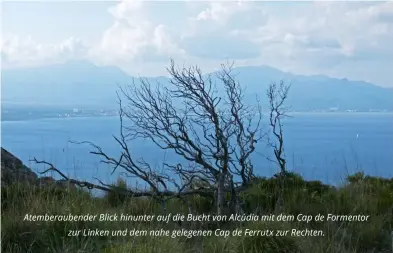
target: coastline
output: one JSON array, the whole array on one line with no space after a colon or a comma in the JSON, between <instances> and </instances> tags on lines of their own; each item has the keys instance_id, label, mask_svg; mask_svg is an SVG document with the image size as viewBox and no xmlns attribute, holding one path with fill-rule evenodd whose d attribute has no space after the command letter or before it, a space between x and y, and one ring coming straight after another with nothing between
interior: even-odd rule
<instances>
[{"instance_id":1,"label":"coastline","mask_svg":"<svg viewBox=\"0 0 393 253\"><path fill-rule=\"evenodd\" d=\"M305 115L328 116L349 116L347 115L356 116L361 116L365 115L370 116L383 116L388 115L393 116L393 112L288 112L289 117L299 115ZM45 120L55 120L76 119L80 119L103 118L118 118L118 115L104 115L72 116L65 117L65 116L42 117L40 117L32 118L28 119L20 117L21 118L11 119L3 119L0 114L1 122L25 122ZM268 112L263 112L264 115Z\"/></svg>"}]
</instances>

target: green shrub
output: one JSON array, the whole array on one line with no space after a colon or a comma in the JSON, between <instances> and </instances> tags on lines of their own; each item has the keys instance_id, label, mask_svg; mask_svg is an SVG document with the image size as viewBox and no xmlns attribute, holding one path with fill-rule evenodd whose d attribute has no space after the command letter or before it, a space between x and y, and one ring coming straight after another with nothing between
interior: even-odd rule
<instances>
[{"instance_id":1,"label":"green shrub","mask_svg":"<svg viewBox=\"0 0 393 253\"><path fill-rule=\"evenodd\" d=\"M287 173L284 180L284 203L287 212L299 212L295 210L301 207L300 203L310 204L318 202L321 196L333 188L318 181L306 181L297 174L295 173ZM241 197L244 203L245 211L251 213L262 210L265 212L273 212L280 194L280 180L278 177L266 178L264 177L255 179L251 187L241 194Z\"/></svg>"},{"instance_id":2,"label":"green shrub","mask_svg":"<svg viewBox=\"0 0 393 253\"><path fill-rule=\"evenodd\" d=\"M113 183L112 189L114 189L110 192L107 192L105 196L106 199L108 204L112 207L116 207L120 205L124 205L126 201L129 197L126 195L121 193L125 190L127 190L127 184L125 180L121 178L120 177L114 185Z\"/></svg>"}]
</instances>

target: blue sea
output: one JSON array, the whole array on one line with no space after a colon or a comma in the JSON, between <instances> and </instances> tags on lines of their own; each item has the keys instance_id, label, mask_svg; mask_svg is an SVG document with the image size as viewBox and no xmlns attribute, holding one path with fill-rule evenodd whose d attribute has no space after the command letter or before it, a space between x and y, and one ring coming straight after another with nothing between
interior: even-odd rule
<instances>
[{"instance_id":1,"label":"blue sea","mask_svg":"<svg viewBox=\"0 0 393 253\"><path fill-rule=\"evenodd\" d=\"M393 114L383 113L296 113L284 121L284 128L285 150L289 169L298 173L310 180L320 180L326 183L340 184L348 174L360 171L370 175L385 177L393 177ZM119 175L118 173L111 174L112 170L108 165L100 163L100 158L90 153L90 146L74 144L68 141L91 141L100 146L111 155L119 157L119 148L112 136L119 134L119 122L117 117L92 117L88 118L66 118L19 121L2 121L1 146L20 158L24 163L35 171L42 171L43 167L35 164L29 160L35 157L39 160L45 160L52 163L59 169L68 175L75 178L93 181L97 177L106 182L114 182ZM162 151L150 142L141 140L130 142L131 151L134 157L143 159L159 169L164 160L169 163L175 163L179 161L175 153ZM273 151L262 142L258 142L256 153L252 156L257 175L270 176L278 171L277 167L265 157L273 158Z\"/></svg>"}]
</instances>

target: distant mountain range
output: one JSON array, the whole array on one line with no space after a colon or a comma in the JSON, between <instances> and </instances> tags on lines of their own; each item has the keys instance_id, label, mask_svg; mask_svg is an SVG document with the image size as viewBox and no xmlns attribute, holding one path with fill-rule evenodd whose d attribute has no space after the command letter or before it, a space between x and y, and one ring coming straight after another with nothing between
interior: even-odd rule
<instances>
[{"instance_id":1,"label":"distant mountain range","mask_svg":"<svg viewBox=\"0 0 393 253\"><path fill-rule=\"evenodd\" d=\"M118 68L114 67L100 67L88 62L74 61L63 64L24 69L2 70L2 105L47 105L59 107L66 106L80 107L87 106L99 108L115 108L117 104L116 92L119 85L132 84L140 79L130 76ZM320 110L355 110L363 111L374 110L384 110L393 111L393 89L380 87L373 84L361 81L352 81L345 79L337 79L321 75L309 76L287 73L268 66L251 66L233 69L238 81L247 88L247 101L255 97L255 94L260 94L263 101L268 85L273 81L278 82L282 80L292 84L287 104L291 105L293 110L301 111ZM152 81L168 82L166 77L148 78Z\"/></svg>"}]
</instances>

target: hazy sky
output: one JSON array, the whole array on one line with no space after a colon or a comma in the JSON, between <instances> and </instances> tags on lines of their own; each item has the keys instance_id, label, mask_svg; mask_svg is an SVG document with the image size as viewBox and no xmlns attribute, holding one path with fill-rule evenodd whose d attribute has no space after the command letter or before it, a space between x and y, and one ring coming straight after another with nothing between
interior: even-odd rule
<instances>
[{"instance_id":1,"label":"hazy sky","mask_svg":"<svg viewBox=\"0 0 393 253\"><path fill-rule=\"evenodd\" d=\"M235 60L237 65L268 65L299 74L324 74L337 77L347 77L351 79L370 81L378 85L393 87L393 2L256 2L238 1L226 2L170 1L129 1L74 1L4 2L2 8L1 56L3 69L46 65L73 59L86 59L100 65L116 65L131 74L149 76L164 75L170 57L188 64L197 64L207 71L212 71L227 60Z\"/></svg>"}]
</instances>

